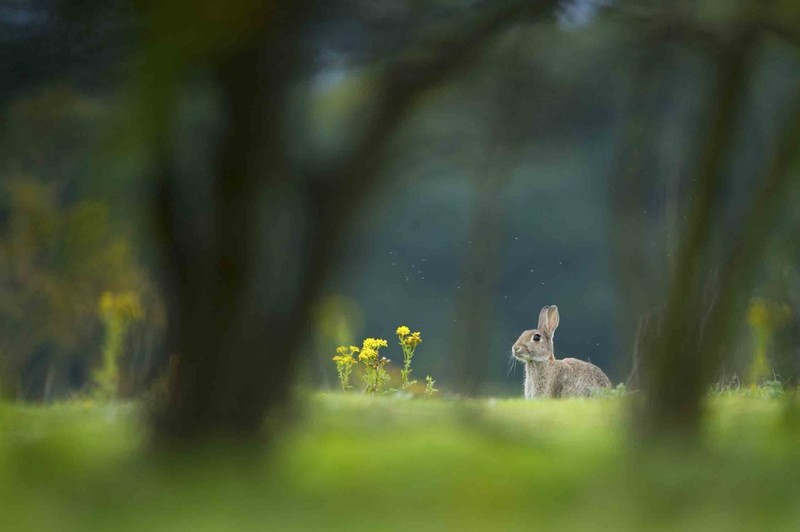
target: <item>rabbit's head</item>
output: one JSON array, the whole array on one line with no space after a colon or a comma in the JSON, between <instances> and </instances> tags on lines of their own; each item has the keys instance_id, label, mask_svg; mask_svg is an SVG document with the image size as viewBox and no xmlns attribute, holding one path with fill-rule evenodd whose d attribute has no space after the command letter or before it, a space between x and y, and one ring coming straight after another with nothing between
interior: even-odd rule
<instances>
[{"instance_id":1,"label":"rabbit's head","mask_svg":"<svg viewBox=\"0 0 800 532\"><path fill-rule=\"evenodd\" d=\"M526 362L534 361L537 362L543 362L554 358L553 339L555 331L559 323L559 314L557 306L553 305L544 307L540 310L538 325L537 329L524 331L512 347L512 356L519 360Z\"/></svg>"}]
</instances>

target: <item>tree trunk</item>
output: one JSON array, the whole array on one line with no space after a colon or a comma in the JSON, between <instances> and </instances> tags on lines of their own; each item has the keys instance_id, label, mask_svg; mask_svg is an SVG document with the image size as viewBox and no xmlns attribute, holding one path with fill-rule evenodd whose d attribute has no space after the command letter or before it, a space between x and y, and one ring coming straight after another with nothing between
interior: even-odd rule
<instances>
[{"instance_id":1,"label":"tree trunk","mask_svg":"<svg viewBox=\"0 0 800 532\"><path fill-rule=\"evenodd\" d=\"M247 436L258 431L267 407L284 401L292 375L292 356L298 344L297 323L305 323L308 302L300 296L281 302L281 289L301 291L292 280L307 268L308 251L287 249L284 236L303 223L301 219L280 220L287 210L285 188L291 187L281 120L286 90L297 61L297 37L303 17L303 8L293 5L272 18L278 20L242 48L225 55L211 66L227 108L227 120L218 154L211 191L210 222L189 218L181 208L193 190L180 190L179 179L166 156L162 165L156 197L157 234L165 268L163 286L167 294L170 319L167 348L178 356L170 376L170 400L157 420L158 437L185 439L201 435Z\"/></svg>"},{"instance_id":2,"label":"tree trunk","mask_svg":"<svg viewBox=\"0 0 800 532\"><path fill-rule=\"evenodd\" d=\"M726 164L729 160L739 116L743 107L740 97L749 79L749 63L756 36L747 32L738 38L725 53L720 63L714 87L714 107L698 172L689 216L659 331L648 338L644 368L647 385L647 399L640 426L646 438L660 439L665 433L693 437L698 434L704 397L727 353L736 324L743 323L746 303L751 295L760 260L775 230L776 223L785 212L791 185L797 186L794 166L800 146L800 93L790 103L785 133L757 189L751 195L751 209L735 232L738 236L716 262L710 262L711 238Z\"/></svg>"}]
</instances>

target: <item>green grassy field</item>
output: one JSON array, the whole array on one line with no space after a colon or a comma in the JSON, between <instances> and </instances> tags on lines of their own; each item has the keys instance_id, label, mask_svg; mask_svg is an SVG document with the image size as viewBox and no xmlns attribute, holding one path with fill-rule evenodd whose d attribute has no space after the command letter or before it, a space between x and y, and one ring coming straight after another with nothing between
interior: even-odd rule
<instances>
[{"instance_id":1,"label":"green grassy field","mask_svg":"<svg viewBox=\"0 0 800 532\"><path fill-rule=\"evenodd\" d=\"M214 446L176 456L148 454L136 406L71 403L47 407L3 406L0 410L0 530L125 530L418 529L500 530L505 529L631 529L797 530L800 525L800 420L794 400L731 396L712 399L702 449L646 449L628 444L627 403L620 398L526 402L521 400L432 401L317 394L301 400L301 416L270 449Z\"/></svg>"}]
</instances>

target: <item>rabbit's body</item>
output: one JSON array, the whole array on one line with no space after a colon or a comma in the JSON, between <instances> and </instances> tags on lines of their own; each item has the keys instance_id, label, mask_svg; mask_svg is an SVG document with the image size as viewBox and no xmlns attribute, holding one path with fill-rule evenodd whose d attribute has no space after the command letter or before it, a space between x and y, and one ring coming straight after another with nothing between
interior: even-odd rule
<instances>
[{"instance_id":1,"label":"rabbit's body","mask_svg":"<svg viewBox=\"0 0 800 532\"><path fill-rule=\"evenodd\" d=\"M553 335L559 321L558 310L556 306L543 307L540 313L538 329L524 331L512 348L512 355L525 363L525 373L524 394L526 399L542 397L588 396L596 389L610 387L611 382L602 370L593 364L575 358L555 359L553 348Z\"/></svg>"},{"instance_id":2,"label":"rabbit's body","mask_svg":"<svg viewBox=\"0 0 800 532\"><path fill-rule=\"evenodd\" d=\"M553 359L542 362L529 361L525 363L525 377L524 394L527 399L538 397L549 397L588 396L595 389L610 387L611 382L601 369L590 363L574 358L567 358L560 360Z\"/></svg>"}]
</instances>

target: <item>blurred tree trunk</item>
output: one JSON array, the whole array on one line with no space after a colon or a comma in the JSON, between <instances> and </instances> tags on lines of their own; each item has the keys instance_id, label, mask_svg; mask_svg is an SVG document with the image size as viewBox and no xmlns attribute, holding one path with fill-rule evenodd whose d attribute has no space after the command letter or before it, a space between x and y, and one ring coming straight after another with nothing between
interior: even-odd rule
<instances>
[{"instance_id":1,"label":"blurred tree trunk","mask_svg":"<svg viewBox=\"0 0 800 532\"><path fill-rule=\"evenodd\" d=\"M453 328L450 357L453 361L455 389L465 396L475 395L485 380L488 369L493 313L493 300L496 295L492 289L497 279L499 250L504 215L499 196L511 170L508 166L508 156L504 151L502 143L494 137L483 166L474 181L473 187L472 215L460 279L459 293L456 298L456 323Z\"/></svg>"},{"instance_id":2,"label":"blurred tree trunk","mask_svg":"<svg viewBox=\"0 0 800 532\"><path fill-rule=\"evenodd\" d=\"M711 110L695 177L688 215L659 325L651 330L645 341L643 366L647 395L640 426L645 438L660 439L665 433L680 436L695 436L698 432L704 398L711 380L725 357L737 324L744 322L744 305L751 295L759 261L780 217L785 211L788 187L796 181L792 165L800 148L800 100L791 103L788 126L773 159L752 195L751 210L738 227L735 240L713 232L720 227L720 201L726 167L730 159L744 107L742 96L750 80L751 61L759 37L751 27L738 32L721 48L712 89ZM721 252L712 253L712 246L726 243Z\"/></svg>"},{"instance_id":3,"label":"blurred tree trunk","mask_svg":"<svg viewBox=\"0 0 800 532\"><path fill-rule=\"evenodd\" d=\"M272 214L279 222L286 206L264 202L272 193L288 202L281 189L289 180L281 113L298 55L297 39L304 21L306 5L302 2L273 3L275 11L265 14L260 27L240 45L211 59L209 68L220 89L227 119L221 138L211 186L210 223L190 218L190 212L181 208L188 200L181 196L198 191L181 189L179 170L173 170L168 154L163 162L156 198L157 234L165 268L163 284L168 299L170 327L168 344L175 359L169 385L169 400L157 426L161 437L180 439L206 433L226 435L249 434L258 428L267 405L280 404L285 398L297 333L293 330L305 311L300 296L292 304L280 305L274 290L265 294L262 282L284 282L292 276L281 268L297 271L304 267L301 254L272 243L267 262L262 260L264 241L285 228L264 222ZM262 213L265 208L276 211Z\"/></svg>"},{"instance_id":4,"label":"blurred tree trunk","mask_svg":"<svg viewBox=\"0 0 800 532\"><path fill-rule=\"evenodd\" d=\"M643 368L648 398L647 407L642 419L644 432L674 432L694 434L699 426L701 401L707 385L708 354L700 351L700 310L702 306L700 299L707 270L714 225L720 209L719 203L725 163L732 148L742 109L742 95L749 80L750 60L753 35L732 39L733 43L721 49L717 58L716 72L712 84L710 98L711 105L707 125L701 132L703 140L688 216L676 261L676 267L669 280L669 288L660 326L655 334L646 339Z\"/></svg>"}]
</instances>

